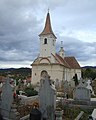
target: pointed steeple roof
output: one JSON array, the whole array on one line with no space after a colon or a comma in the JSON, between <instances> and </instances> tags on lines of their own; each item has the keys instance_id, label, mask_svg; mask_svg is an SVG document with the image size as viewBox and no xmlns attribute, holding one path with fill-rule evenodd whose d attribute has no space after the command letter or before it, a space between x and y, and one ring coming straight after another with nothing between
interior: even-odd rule
<instances>
[{"instance_id":1,"label":"pointed steeple roof","mask_svg":"<svg viewBox=\"0 0 96 120\"><path fill-rule=\"evenodd\" d=\"M51 24L49 11L48 11L46 19L46 21L44 29L39 35L39 36L43 35L52 34L56 39L56 37L52 30Z\"/></svg>"}]
</instances>

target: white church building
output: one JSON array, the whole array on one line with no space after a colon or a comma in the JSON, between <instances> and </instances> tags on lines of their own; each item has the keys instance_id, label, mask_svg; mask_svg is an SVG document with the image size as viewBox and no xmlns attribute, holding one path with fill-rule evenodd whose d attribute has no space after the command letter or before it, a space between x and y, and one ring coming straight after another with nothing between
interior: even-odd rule
<instances>
[{"instance_id":1,"label":"white church building","mask_svg":"<svg viewBox=\"0 0 96 120\"><path fill-rule=\"evenodd\" d=\"M73 77L76 73L77 75L79 80L81 77L81 68L79 64L75 58L76 57L67 56L69 57L65 56L64 50L62 45L60 49L60 50L57 55L56 50L56 40L57 38L54 33L51 26L50 15L49 11L47 14L44 30L43 28L43 31L39 34L40 44L40 52L38 57L33 61L32 66L32 84L35 84L40 82L40 80L46 71L48 73L52 80L54 80L54 81L58 79L58 80L62 81L66 80L68 81L72 80Z\"/></svg>"}]
</instances>

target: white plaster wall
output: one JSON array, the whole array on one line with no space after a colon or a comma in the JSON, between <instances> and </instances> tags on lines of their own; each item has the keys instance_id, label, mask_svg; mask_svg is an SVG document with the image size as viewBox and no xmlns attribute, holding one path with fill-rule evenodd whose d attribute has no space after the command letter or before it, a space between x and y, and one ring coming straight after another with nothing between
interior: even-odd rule
<instances>
[{"instance_id":1,"label":"white plaster wall","mask_svg":"<svg viewBox=\"0 0 96 120\"><path fill-rule=\"evenodd\" d=\"M46 59L43 59L39 62L42 63L48 63L50 62Z\"/></svg>"},{"instance_id":2,"label":"white plaster wall","mask_svg":"<svg viewBox=\"0 0 96 120\"><path fill-rule=\"evenodd\" d=\"M33 66L32 69L32 84L36 84L35 83L39 82L41 77L40 76L42 71L45 70L46 70L51 78L51 79L56 80L57 79L62 80L63 76L63 65L62 67L59 65L48 65L44 64L46 65L42 64L44 65Z\"/></svg>"},{"instance_id":3,"label":"white plaster wall","mask_svg":"<svg viewBox=\"0 0 96 120\"><path fill-rule=\"evenodd\" d=\"M70 81L73 77L76 73L77 74L79 81L81 77L81 69L70 69L66 68L65 71L66 75L65 73L65 80Z\"/></svg>"},{"instance_id":4,"label":"white plaster wall","mask_svg":"<svg viewBox=\"0 0 96 120\"><path fill-rule=\"evenodd\" d=\"M78 79L82 78L81 77L81 70L79 69L72 69L64 68L64 66L53 64L54 65L50 64L43 64L41 65L37 65L36 67L36 65L32 67L32 83L34 84L38 82L39 82L41 77L40 76L42 71L45 70L46 70L51 78L51 79L56 80L56 79L63 80L61 79L65 80L70 81L77 72Z\"/></svg>"},{"instance_id":5,"label":"white plaster wall","mask_svg":"<svg viewBox=\"0 0 96 120\"><path fill-rule=\"evenodd\" d=\"M40 39L40 57L47 57L51 56L51 53L55 55L55 49L56 39L51 35L47 35L45 36L41 36ZM47 38L47 44L44 44L44 39ZM53 43L53 39L54 41L54 46Z\"/></svg>"},{"instance_id":6,"label":"white plaster wall","mask_svg":"<svg viewBox=\"0 0 96 120\"><path fill-rule=\"evenodd\" d=\"M81 78L81 69L78 69L76 70L79 81Z\"/></svg>"},{"instance_id":7,"label":"white plaster wall","mask_svg":"<svg viewBox=\"0 0 96 120\"><path fill-rule=\"evenodd\" d=\"M81 77L81 69L70 69L68 70L67 71L67 79L68 81L72 79L75 74L77 74L79 80Z\"/></svg>"},{"instance_id":8,"label":"white plaster wall","mask_svg":"<svg viewBox=\"0 0 96 120\"><path fill-rule=\"evenodd\" d=\"M66 68L66 80L69 81L71 80L70 71L70 69Z\"/></svg>"},{"instance_id":9,"label":"white plaster wall","mask_svg":"<svg viewBox=\"0 0 96 120\"><path fill-rule=\"evenodd\" d=\"M52 64L51 69L49 72L50 77L51 75L51 79L56 80L57 79L62 80L63 74L63 67L59 65L53 65Z\"/></svg>"}]
</instances>

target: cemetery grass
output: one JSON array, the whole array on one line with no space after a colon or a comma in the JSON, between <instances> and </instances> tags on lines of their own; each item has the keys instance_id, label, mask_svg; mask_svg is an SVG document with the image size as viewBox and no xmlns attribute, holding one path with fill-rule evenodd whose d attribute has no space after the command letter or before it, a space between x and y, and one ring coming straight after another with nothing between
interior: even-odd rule
<instances>
[{"instance_id":1,"label":"cemetery grass","mask_svg":"<svg viewBox=\"0 0 96 120\"><path fill-rule=\"evenodd\" d=\"M78 116L81 111L85 112L84 113L82 117L81 116L80 120L88 120L88 116L91 115L91 114L93 110L94 109L87 109L81 108L78 106L69 107L68 105L63 105L63 107L61 103L59 103L58 106L60 108L63 110L63 120L73 120Z\"/></svg>"},{"instance_id":2,"label":"cemetery grass","mask_svg":"<svg viewBox=\"0 0 96 120\"><path fill-rule=\"evenodd\" d=\"M64 108L63 111L64 109L63 120L73 120L78 116L81 111L85 112L84 113L82 117L81 116L80 120L88 120L88 116L92 113L92 110L88 110L82 109L78 107L74 107L70 108Z\"/></svg>"},{"instance_id":3,"label":"cemetery grass","mask_svg":"<svg viewBox=\"0 0 96 120\"><path fill-rule=\"evenodd\" d=\"M19 105L17 108L17 110L20 114L20 118L25 116L29 114L30 114L32 107L32 105Z\"/></svg>"},{"instance_id":4,"label":"cemetery grass","mask_svg":"<svg viewBox=\"0 0 96 120\"><path fill-rule=\"evenodd\" d=\"M92 83L92 88L93 88L95 95L96 93L96 81L95 79Z\"/></svg>"}]
</instances>

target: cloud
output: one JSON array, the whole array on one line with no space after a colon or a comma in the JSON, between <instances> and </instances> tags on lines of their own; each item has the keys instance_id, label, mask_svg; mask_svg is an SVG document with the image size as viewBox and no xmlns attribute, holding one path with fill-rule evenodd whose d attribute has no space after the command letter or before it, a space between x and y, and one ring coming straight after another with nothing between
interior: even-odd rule
<instances>
[{"instance_id":1,"label":"cloud","mask_svg":"<svg viewBox=\"0 0 96 120\"><path fill-rule=\"evenodd\" d=\"M38 55L39 53L39 43L40 43L38 35L43 29L46 15L48 7L50 9L51 21L53 30L57 37L57 43L56 48L58 52L60 45L60 41L62 40L64 44L64 48L67 56L68 55L74 56L83 64L91 64L90 61L92 61L92 65L96 65L95 61L96 57L96 44L95 40L96 30L96 0L91 1L89 0L61 0L57 1L51 0L20 0L21 1L15 0L0 0L0 62L0 66L4 66L9 64L11 66L16 65L16 62L20 67L20 64L24 65L24 62L27 66L29 61L30 64Z\"/></svg>"},{"instance_id":2,"label":"cloud","mask_svg":"<svg viewBox=\"0 0 96 120\"><path fill-rule=\"evenodd\" d=\"M93 43L87 42L81 41L81 40L70 37L67 37L63 36L59 38L61 39L59 40L63 41L64 50L65 52L65 56L72 56L76 57L76 58L81 64L81 66L85 64L87 65L91 65L93 62L94 60L94 66L96 63L95 64L96 54L96 42L91 42ZM58 39L57 44L57 51L59 51L60 47L60 42Z\"/></svg>"},{"instance_id":3,"label":"cloud","mask_svg":"<svg viewBox=\"0 0 96 120\"><path fill-rule=\"evenodd\" d=\"M65 28L60 31L60 36L68 36L74 38L80 39L81 41L90 42L90 43L95 41L96 39L96 33L94 29L94 31L92 30L73 30L75 29L71 30L73 29L67 29Z\"/></svg>"}]
</instances>

